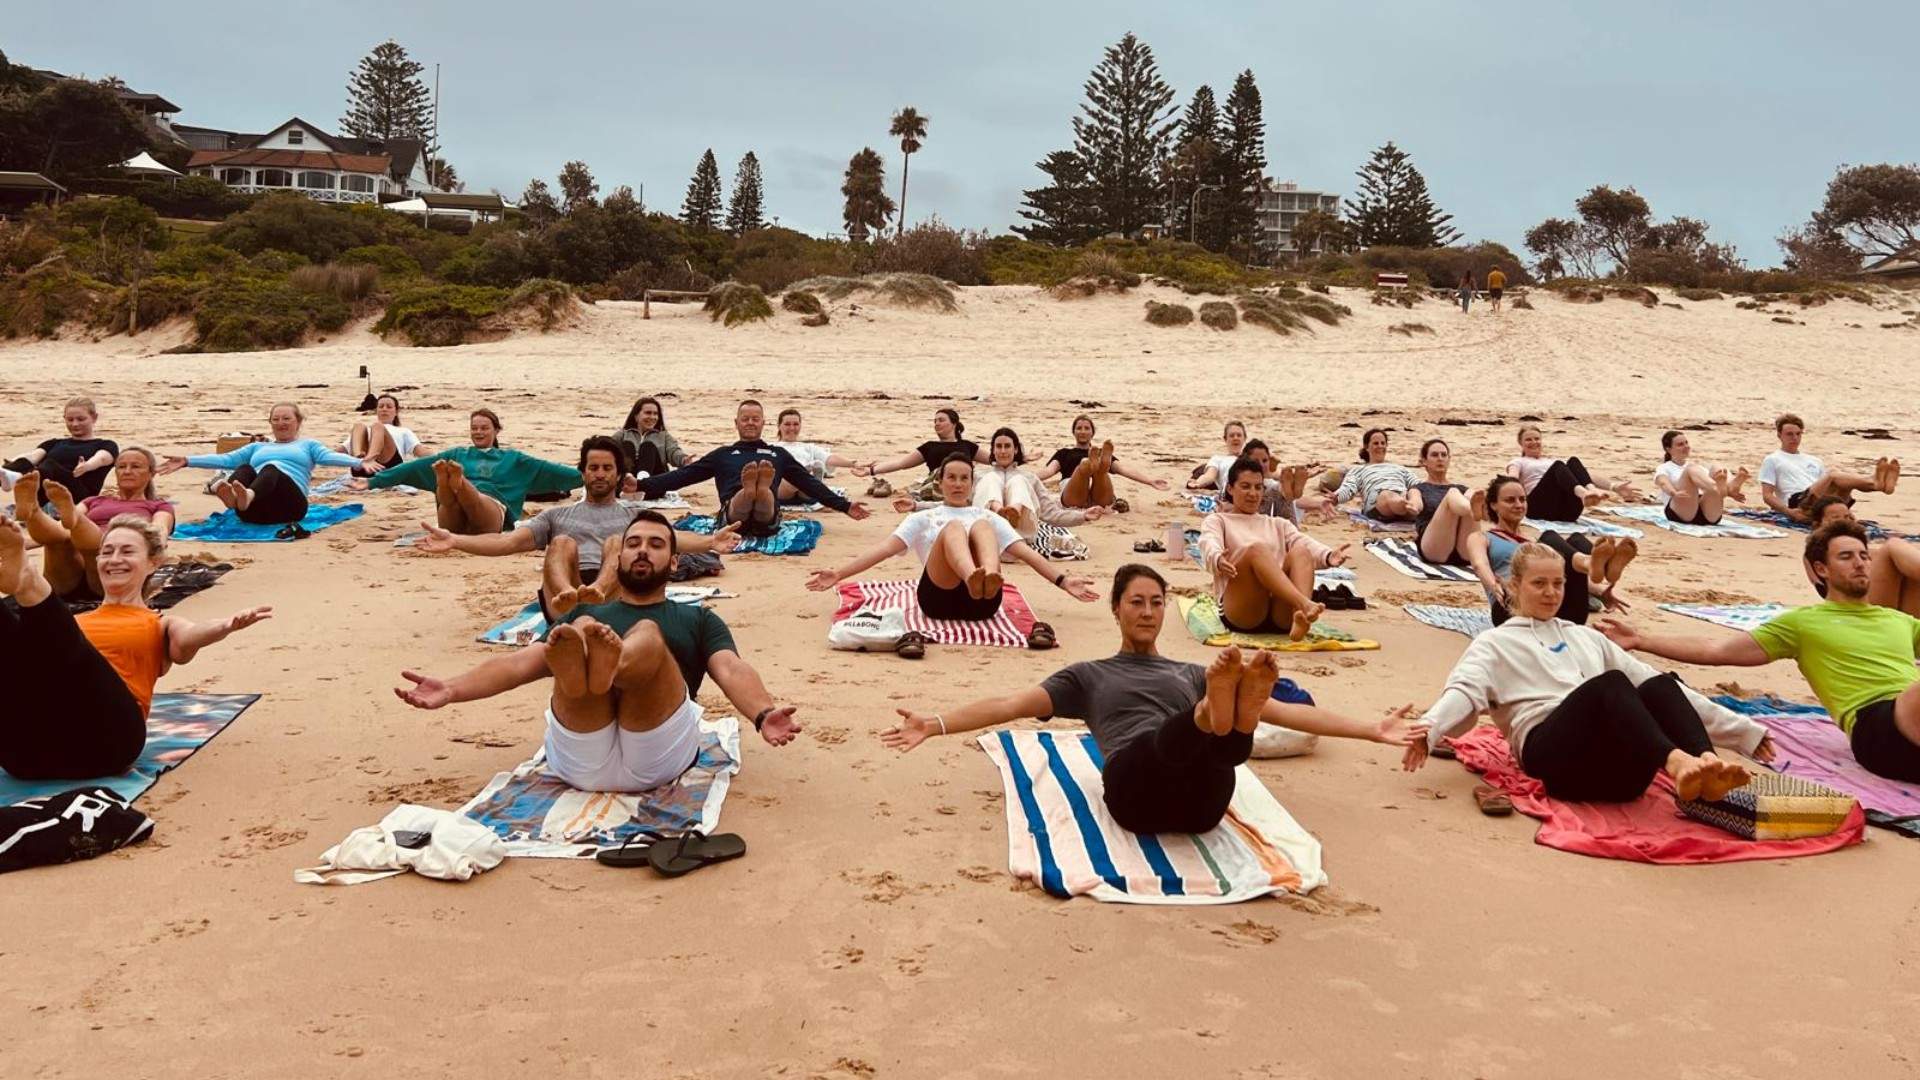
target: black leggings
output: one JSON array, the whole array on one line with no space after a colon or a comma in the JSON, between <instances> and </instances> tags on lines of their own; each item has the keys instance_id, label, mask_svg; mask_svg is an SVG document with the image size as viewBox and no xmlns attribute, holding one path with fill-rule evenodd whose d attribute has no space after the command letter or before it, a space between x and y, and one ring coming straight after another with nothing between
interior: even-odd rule
<instances>
[{"instance_id":1,"label":"black leggings","mask_svg":"<svg viewBox=\"0 0 1920 1080\"><path fill-rule=\"evenodd\" d=\"M1543 782L1549 796L1569 801L1630 802L1643 794L1675 748L1696 756L1713 748L1704 726L1676 676L1668 672L1635 687L1624 672L1607 671L1575 688L1525 739L1522 766L1527 773Z\"/></svg>"},{"instance_id":2,"label":"black leggings","mask_svg":"<svg viewBox=\"0 0 1920 1080\"><path fill-rule=\"evenodd\" d=\"M23 457L5 463L4 467L14 472L23 473L37 472L42 480L41 505L49 505L45 493L45 484L58 483L67 489L77 502L90 496L97 495L106 476L110 473L109 469L94 470L85 476L76 477L69 466L58 462L49 455L36 465Z\"/></svg>"},{"instance_id":3,"label":"black leggings","mask_svg":"<svg viewBox=\"0 0 1920 1080\"><path fill-rule=\"evenodd\" d=\"M85 637L62 600L51 596L35 606L17 609L0 604L0 654L8 669L35 674L10 693L4 720L0 720L0 768L22 780L95 778L123 773L140 755L146 739L146 720L141 706L118 674Z\"/></svg>"},{"instance_id":4,"label":"black leggings","mask_svg":"<svg viewBox=\"0 0 1920 1080\"><path fill-rule=\"evenodd\" d=\"M1221 737L1199 730L1190 707L1167 717L1156 732L1127 743L1109 757L1103 770L1104 802L1118 825L1136 833L1203 833L1217 826L1224 816L1235 789L1235 767L1249 759L1253 735L1236 731Z\"/></svg>"},{"instance_id":5,"label":"black leggings","mask_svg":"<svg viewBox=\"0 0 1920 1080\"><path fill-rule=\"evenodd\" d=\"M1547 521L1578 521L1586 505L1576 491L1576 486L1593 484L1591 476L1576 456L1552 463L1528 497L1528 516Z\"/></svg>"},{"instance_id":6,"label":"black leggings","mask_svg":"<svg viewBox=\"0 0 1920 1080\"><path fill-rule=\"evenodd\" d=\"M256 472L251 465L242 465L230 474L233 481L251 489L255 493L250 507L236 511L240 520L256 524L285 524L301 521L308 512L308 497L298 483L278 468L269 465Z\"/></svg>"},{"instance_id":7,"label":"black leggings","mask_svg":"<svg viewBox=\"0 0 1920 1080\"><path fill-rule=\"evenodd\" d=\"M1584 626L1589 616L1589 577L1585 572L1577 571L1573 564L1574 553L1591 553L1592 543L1583 535L1577 534L1567 537L1550 530L1542 533L1538 541L1561 553L1565 566L1566 584L1557 617ZM1491 618L1495 626L1501 625L1511 617L1511 612L1495 601L1491 606Z\"/></svg>"}]
</instances>

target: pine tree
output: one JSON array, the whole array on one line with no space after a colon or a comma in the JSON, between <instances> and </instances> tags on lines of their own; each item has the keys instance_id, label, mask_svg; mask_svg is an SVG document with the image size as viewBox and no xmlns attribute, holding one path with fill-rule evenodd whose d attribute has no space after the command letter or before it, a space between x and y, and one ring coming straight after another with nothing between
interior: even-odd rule
<instances>
[{"instance_id":1,"label":"pine tree","mask_svg":"<svg viewBox=\"0 0 1920 1080\"><path fill-rule=\"evenodd\" d=\"M749 150L742 158L737 169L735 185L726 215L726 229L736 236L765 227L764 215L762 171L756 155Z\"/></svg>"},{"instance_id":2,"label":"pine tree","mask_svg":"<svg viewBox=\"0 0 1920 1080\"><path fill-rule=\"evenodd\" d=\"M722 187L715 156L710 148L702 156L688 185L681 215L682 222L690 228L703 233L719 228L723 204Z\"/></svg>"},{"instance_id":3,"label":"pine tree","mask_svg":"<svg viewBox=\"0 0 1920 1080\"><path fill-rule=\"evenodd\" d=\"M1460 237L1459 231L1448 225L1452 215L1441 212L1430 197L1424 179L1407 154L1390 141L1374 152L1368 163L1356 172L1360 185L1346 215L1353 228L1354 242L1363 247L1384 245L1427 248L1448 246Z\"/></svg>"},{"instance_id":4,"label":"pine tree","mask_svg":"<svg viewBox=\"0 0 1920 1080\"><path fill-rule=\"evenodd\" d=\"M1082 116L1074 118L1075 153L1087 164L1101 228L1130 236L1163 217L1158 171L1169 153L1175 124L1171 120L1174 92L1160 76L1151 48L1129 32L1119 43L1108 48L1086 82Z\"/></svg>"},{"instance_id":5,"label":"pine tree","mask_svg":"<svg viewBox=\"0 0 1920 1080\"><path fill-rule=\"evenodd\" d=\"M1221 128L1221 192L1220 250L1234 252L1246 262L1261 262L1268 244L1259 213L1265 188L1264 125L1261 96L1250 69L1237 76L1224 112Z\"/></svg>"},{"instance_id":6,"label":"pine tree","mask_svg":"<svg viewBox=\"0 0 1920 1080\"><path fill-rule=\"evenodd\" d=\"M1100 230L1092 185L1085 162L1070 149L1052 152L1037 165L1052 181L1047 186L1024 191L1025 202L1019 214L1032 224L1012 226L1012 231L1033 241L1065 247L1082 243L1099 236Z\"/></svg>"},{"instance_id":7,"label":"pine tree","mask_svg":"<svg viewBox=\"0 0 1920 1080\"><path fill-rule=\"evenodd\" d=\"M1203 232L1209 240L1216 235L1220 203L1218 184L1220 113L1211 87L1203 85L1197 89L1184 114L1174 139L1175 148L1168 164L1169 223L1176 238L1198 241Z\"/></svg>"},{"instance_id":8,"label":"pine tree","mask_svg":"<svg viewBox=\"0 0 1920 1080\"><path fill-rule=\"evenodd\" d=\"M893 201L885 192L884 163L878 154L869 147L853 155L848 164L842 189L845 200L843 216L849 239L857 243L865 242L872 236L883 232L895 209Z\"/></svg>"},{"instance_id":9,"label":"pine tree","mask_svg":"<svg viewBox=\"0 0 1920 1080\"><path fill-rule=\"evenodd\" d=\"M425 65L412 60L402 46L390 39L374 48L350 75L347 88L348 102L347 111L340 121L343 131L355 137L384 141L399 138L416 138L433 145L434 137L431 93L419 77Z\"/></svg>"},{"instance_id":10,"label":"pine tree","mask_svg":"<svg viewBox=\"0 0 1920 1080\"><path fill-rule=\"evenodd\" d=\"M526 218L537 225L545 225L559 217L559 207L548 186L544 180L536 178L530 181L519 200L519 208Z\"/></svg>"},{"instance_id":11,"label":"pine tree","mask_svg":"<svg viewBox=\"0 0 1920 1080\"><path fill-rule=\"evenodd\" d=\"M596 205L595 195L600 188L584 161L569 161L564 165L557 179L561 195L561 211L569 215L582 208Z\"/></svg>"}]
</instances>

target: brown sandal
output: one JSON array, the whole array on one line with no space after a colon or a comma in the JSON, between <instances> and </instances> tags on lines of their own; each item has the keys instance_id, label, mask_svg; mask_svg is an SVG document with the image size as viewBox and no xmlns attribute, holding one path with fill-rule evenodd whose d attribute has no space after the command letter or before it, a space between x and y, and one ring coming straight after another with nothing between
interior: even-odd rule
<instances>
[{"instance_id":1,"label":"brown sandal","mask_svg":"<svg viewBox=\"0 0 1920 1080\"><path fill-rule=\"evenodd\" d=\"M1506 793L1486 784L1475 785L1472 793L1474 800L1483 814L1492 817L1503 817L1511 815L1515 809L1511 799Z\"/></svg>"},{"instance_id":2,"label":"brown sandal","mask_svg":"<svg viewBox=\"0 0 1920 1080\"><path fill-rule=\"evenodd\" d=\"M1046 650L1057 647L1057 641L1055 633L1050 624L1043 622L1036 622L1028 637L1027 642L1029 649Z\"/></svg>"},{"instance_id":3,"label":"brown sandal","mask_svg":"<svg viewBox=\"0 0 1920 1080\"><path fill-rule=\"evenodd\" d=\"M907 631L896 644L896 654L902 658L912 660L918 660L924 658L926 651L926 646L931 643L931 639L923 633L916 631Z\"/></svg>"}]
</instances>

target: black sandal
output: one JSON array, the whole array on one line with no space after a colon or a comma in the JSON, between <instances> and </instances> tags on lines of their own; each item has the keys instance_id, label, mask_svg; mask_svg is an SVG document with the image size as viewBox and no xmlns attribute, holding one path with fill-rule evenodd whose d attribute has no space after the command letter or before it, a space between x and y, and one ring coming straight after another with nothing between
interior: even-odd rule
<instances>
[{"instance_id":1,"label":"black sandal","mask_svg":"<svg viewBox=\"0 0 1920 1080\"><path fill-rule=\"evenodd\" d=\"M627 837L617 848L603 849L596 853L596 861L605 866L624 869L635 868L648 865L648 855L651 845L667 840L664 835L654 831L642 829ZM634 841L645 838L646 843L638 844Z\"/></svg>"},{"instance_id":2,"label":"black sandal","mask_svg":"<svg viewBox=\"0 0 1920 1080\"><path fill-rule=\"evenodd\" d=\"M896 652L902 659L917 660L924 658L927 646L933 640L925 634L917 631L907 631L896 644Z\"/></svg>"},{"instance_id":3,"label":"black sandal","mask_svg":"<svg viewBox=\"0 0 1920 1080\"><path fill-rule=\"evenodd\" d=\"M1162 553L1166 550L1163 542L1157 539L1134 541L1133 550L1137 553Z\"/></svg>"},{"instance_id":4,"label":"black sandal","mask_svg":"<svg viewBox=\"0 0 1920 1080\"><path fill-rule=\"evenodd\" d=\"M1329 590L1329 595L1333 601L1329 606L1341 610L1366 610L1367 604L1365 599L1355 594L1349 586L1342 584Z\"/></svg>"},{"instance_id":5,"label":"black sandal","mask_svg":"<svg viewBox=\"0 0 1920 1080\"><path fill-rule=\"evenodd\" d=\"M690 831L676 838L654 842L647 850L648 863L663 877L677 877L712 864L741 857L746 854L746 846L743 839L736 834L715 834L710 836L696 831Z\"/></svg>"},{"instance_id":6,"label":"black sandal","mask_svg":"<svg viewBox=\"0 0 1920 1080\"><path fill-rule=\"evenodd\" d=\"M1047 622L1036 622L1028 635L1027 644L1030 649L1039 650L1049 650L1057 647L1058 643L1054 629Z\"/></svg>"},{"instance_id":7,"label":"black sandal","mask_svg":"<svg viewBox=\"0 0 1920 1080\"><path fill-rule=\"evenodd\" d=\"M281 540L301 540L310 537L311 532L307 530L300 523L296 522L287 525L276 532L275 538Z\"/></svg>"}]
</instances>

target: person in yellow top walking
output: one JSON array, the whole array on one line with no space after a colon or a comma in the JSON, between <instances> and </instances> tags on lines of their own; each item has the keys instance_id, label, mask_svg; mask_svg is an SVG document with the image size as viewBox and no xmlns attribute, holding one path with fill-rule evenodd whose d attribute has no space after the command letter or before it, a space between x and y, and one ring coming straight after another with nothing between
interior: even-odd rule
<instances>
[{"instance_id":1,"label":"person in yellow top walking","mask_svg":"<svg viewBox=\"0 0 1920 1080\"><path fill-rule=\"evenodd\" d=\"M1501 302L1506 276L1497 263L1489 271L1486 277L1486 286L1491 306L1491 312L1498 313L1501 309Z\"/></svg>"}]
</instances>

